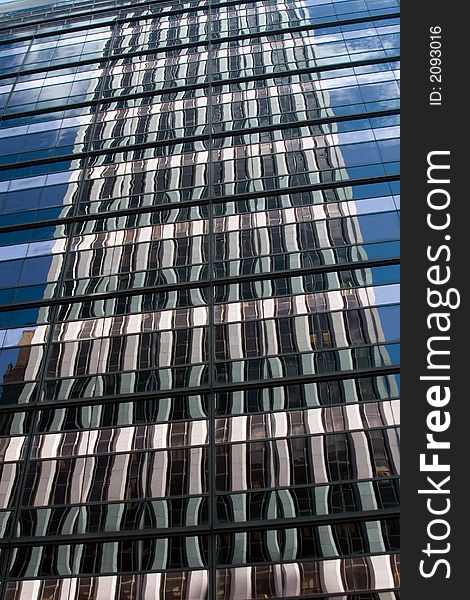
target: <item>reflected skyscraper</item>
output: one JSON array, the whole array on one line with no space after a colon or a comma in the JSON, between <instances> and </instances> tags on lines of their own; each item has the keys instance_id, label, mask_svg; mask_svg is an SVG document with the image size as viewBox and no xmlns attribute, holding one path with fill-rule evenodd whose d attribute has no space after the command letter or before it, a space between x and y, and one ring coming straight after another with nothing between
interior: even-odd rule
<instances>
[{"instance_id":1,"label":"reflected skyscraper","mask_svg":"<svg viewBox=\"0 0 470 600\"><path fill-rule=\"evenodd\" d=\"M1 600L241 600L295 598L358 600L398 600L398 399L398 235L398 2L394 0L178 1L98 0L43 2L5 4L0 33L0 379L0 530Z\"/></svg>"}]
</instances>

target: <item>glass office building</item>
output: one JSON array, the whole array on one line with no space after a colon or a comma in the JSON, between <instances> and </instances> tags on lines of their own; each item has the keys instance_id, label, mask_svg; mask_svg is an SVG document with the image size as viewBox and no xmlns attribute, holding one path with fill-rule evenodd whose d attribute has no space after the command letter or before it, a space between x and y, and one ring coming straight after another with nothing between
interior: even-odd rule
<instances>
[{"instance_id":1,"label":"glass office building","mask_svg":"<svg viewBox=\"0 0 470 600\"><path fill-rule=\"evenodd\" d=\"M0 563L0 600L242 600L292 598L352 600L398 600L398 235L398 0L75 0L4 3L0 24Z\"/></svg>"}]
</instances>

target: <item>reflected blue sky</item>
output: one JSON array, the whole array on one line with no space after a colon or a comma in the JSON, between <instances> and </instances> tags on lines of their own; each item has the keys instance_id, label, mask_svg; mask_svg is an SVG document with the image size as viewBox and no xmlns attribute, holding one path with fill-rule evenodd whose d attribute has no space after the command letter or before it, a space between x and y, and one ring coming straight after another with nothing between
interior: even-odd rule
<instances>
[{"instance_id":1,"label":"reflected blue sky","mask_svg":"<svg viewBox=\"0 0 470 600\"><path fill-rule=\"evenodd\" d=\"M400 310L399 306L387 306L385 307L380 307L376 309L380 317L382 329L384 334L385 340L390 341L395 341L399 339L399 333L400 329L399 325L400 321L399 320Z\"/></svg>"}]
</instances>

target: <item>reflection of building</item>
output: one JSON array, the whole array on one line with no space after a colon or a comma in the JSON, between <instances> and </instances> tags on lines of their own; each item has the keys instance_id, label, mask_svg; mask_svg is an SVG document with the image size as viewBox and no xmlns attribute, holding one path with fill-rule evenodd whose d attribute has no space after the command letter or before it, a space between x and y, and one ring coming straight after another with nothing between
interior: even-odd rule
<instances>
[{"instance_id":1,"label":"reflection of building","mask_svg":"<svg viewBox=\"0 0 470 600\"><path fill-rule=\"evenodd\" d=\"M24 381L27 376L27 368L31 363L31 345L33 342L34 332L26 330L21 335L21 337L18 343L19 347L16 360L14 364L11 361L8 365L3 378L3 382L6 384L18 381Z\"/></svg>"},{"instance_id":2,"label":"reflection of building","mask_svg":"<svg viewBox=\"0 0 470 600\"><path fill-rule=\"evenodd\" d=\"M2 146L0 197L1 270L5 274L0 287L0 366L3 375L0 440L0 529L3 534L3 598L10 600L168 599L340 598L344 600L396 600L398 587L397 494L398 461L397 190L397 2L373 3L285 1L167 3L117 0L113 2L18 4L0 32L0 90Z\"/></svg>"}]
</instances>

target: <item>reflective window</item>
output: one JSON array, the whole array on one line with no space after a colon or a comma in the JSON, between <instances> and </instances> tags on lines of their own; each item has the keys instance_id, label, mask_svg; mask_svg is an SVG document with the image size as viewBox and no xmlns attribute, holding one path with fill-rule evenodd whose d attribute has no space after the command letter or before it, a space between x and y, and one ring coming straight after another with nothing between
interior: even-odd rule
<instances>
[{"instance_id":1,"label":"reflective window","mask_svg":"<svg viewBox=\"0 0 470 600\"><path fill-rule=\"evenodd\" d=\"M0 27L0 533L4 540L2 600L245 600L314 597L320 600L398 600L399 423L399 53L398 0L245 0L241 2L194 0L55 0L45 5L8 8Z\"/></svg>"}]
</instances>

